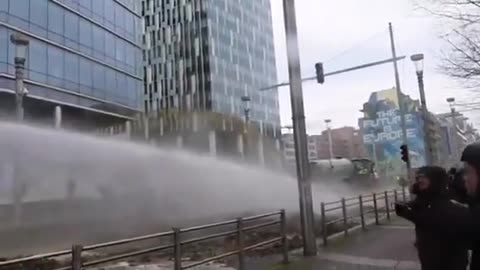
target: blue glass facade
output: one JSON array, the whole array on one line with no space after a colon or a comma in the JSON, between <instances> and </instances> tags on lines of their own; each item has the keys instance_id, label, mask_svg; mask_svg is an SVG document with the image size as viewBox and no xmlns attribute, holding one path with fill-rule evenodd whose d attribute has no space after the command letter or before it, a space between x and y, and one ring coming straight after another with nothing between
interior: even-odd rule
<instances>
[{"instance_id":1,"label":"blue glass facade","mask_svg":"<svg viewBox=\"0 0 480 270\"><path fill-rule=\"evenodd\" d=\"M231 113L243 118L245 104L242 103L241 96L247 96L251 97L250 108L251 120L272 125L278 128L280 123L278 96L277 91L258 91L260 88L276 84L277 82L274 42L270 0L213 1L205 1L208 24L209 44L210 50L209 59L212 72L211 75L213 110L225 113Z\"/></svg>"},{"instance_id":2,"label":"blue glass facade","mask_svg":"<svg viewBox=\"0 0 480 270\"><path fill-rule=\"evenodd\" d=\"M0 80L4 80L0 87L1 88L12 84L5 81L13 79L15 49L9 38L12 33L17 31L26 35L30 41L26 65L27 86L31 94L46 99L83 108L93 108L125 116L132 116L138 112L140 106L139 95L143 88L141 73L141 54L139 1L133 0L0 0Z\"/></svg>"},{"instance_id":3,"label":"blue glass facade","mask_svg":"<svg viewBox=\"0 0 480 270\"><path fill-rule=\"evenodd\" d=\"M272 130L278 131L280 124L279 107L277 91L259 91L259 89L277 83L272 21L270 0L142 0L142 13L145 22L144 49L145 80L144 103L145 111L153 115L157 112L170 109L210 111L243 119L246 105L242 100L243 96L250 96L250 121L267 131Z\"/></svg>"}]
</instances>

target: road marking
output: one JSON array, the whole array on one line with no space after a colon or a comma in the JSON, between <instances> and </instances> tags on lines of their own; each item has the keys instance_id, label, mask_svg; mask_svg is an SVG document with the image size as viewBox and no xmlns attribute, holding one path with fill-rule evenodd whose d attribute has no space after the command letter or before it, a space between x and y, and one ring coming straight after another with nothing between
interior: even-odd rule
<instances>
[{"instance_id":1,"label":"road marking","mask_svg":"<svg viewBox=\"0 0 480 270\"><path fill-rule=\"evenodd\" d=\"M318 255L319 258L324 260L342 263L346 263L354 265L370 266L377 267L382 267L394 269L405 270L420 270L421 268L419 263L414 261L400 261L389 259L381 259L365 257L355 256L336 253L331 253L323 252Z\"/></svg>"}]
</instances>

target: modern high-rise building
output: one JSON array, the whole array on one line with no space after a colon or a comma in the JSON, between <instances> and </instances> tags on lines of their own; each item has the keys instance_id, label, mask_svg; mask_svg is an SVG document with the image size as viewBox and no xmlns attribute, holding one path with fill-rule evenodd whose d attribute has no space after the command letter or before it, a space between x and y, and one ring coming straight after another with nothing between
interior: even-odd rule
<instances>
[{"instance_id":1,"label":"modern high-rise building","mask_svg":"<svg viewBox=\"0 0 480 270\"><path fill-rule=\"evenodd\" d=\"M168 110L191 111L210 111L243 118L247 99L241 99L246 96L250 99L249 106L250 120L265 129L279 130L280 122L278 96L276 91L259 91L260 88L277 83L270 0L142 0L142 14L144 18L144 50L143 54L145 82L143 108L151 115Z\"/></svg>"},{"instance_id":2,"label":"modern high-rise building","mask_svg":"<svg viewBox=\"0 0 480 270\"><path fill-rule=\"evenodd\" d=\"M139 98L143 87L141 72L141 36L139 32L141 24L140 1L134 0L0 0L0 109L4 118L14 111L15 69L14 65L15 47L10 40L10 34L17 32L22 33L30 40L26 60L26 87L29 93L25 100L25 120L51 121L55 105L61 105L64 123L73 123L78 127L93 128L99 125L109 125L113 122L133 118L142 110Z\"/></svg>"}]
</instances>

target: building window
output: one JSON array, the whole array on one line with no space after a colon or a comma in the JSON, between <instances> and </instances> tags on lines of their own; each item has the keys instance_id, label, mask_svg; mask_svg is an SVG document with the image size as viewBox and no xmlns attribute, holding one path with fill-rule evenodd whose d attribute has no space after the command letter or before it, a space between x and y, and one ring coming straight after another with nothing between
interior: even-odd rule
<instances>
[{"instance_id":1,"label":"building window","mask_svg":"<svg viewBox=\"0 0 480 270\"><path fill-rule=\"evenodd\" d=\"M48 83L55 86L63 87L64 75L64 51L56 47L52 46L47 46L48 68Z\"/></svg>"},{"instance_id":2,"label":"building window","mask_svg":"<svg viewBox=\"0 0 480 270\"><path fill-rule=\"evenodd\" d=\"M48 38L58 43L63 44L64 44L64 17L65 13L63 8L56 4L52 2L49 2L48 7Z\"/></svg>"},{"instance_id":3,"label":"building window","mask_svg":"<svg viewBox=\"0 0 480 270\"><path fill-rule=\"evenodd\" d=\"M29 76L31 80L43 83L47 83L47 77L45 73L47 69L47 46L45 43L35 40L31 40L29 46L29 52L28 57L29 55L28 63L30 71ZM7 51L5 50L0 50L0 62L1 60L1 51ZM0 33L0 42L1 40L1 31Z\"/></svg>"},{"instance_id":4,"label":"building window","mask_svg":"<svg viewBox=\"0 0 480 270\"><path fill-rule=\"evenodd\" d=\"M91 51L92 45L92 24L84 19L80 19L79 28L79 33L80 40L79 38L80 44L80 48L82 52L87 54L90 55L92 54L92 49Z\"/></svg>"}]
</instances>

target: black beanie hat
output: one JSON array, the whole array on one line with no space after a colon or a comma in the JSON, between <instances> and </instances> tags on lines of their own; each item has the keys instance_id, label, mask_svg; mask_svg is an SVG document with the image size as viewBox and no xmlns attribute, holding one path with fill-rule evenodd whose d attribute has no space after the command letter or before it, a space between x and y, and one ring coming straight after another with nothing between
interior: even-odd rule
<instances>
[{"instance_id":1,"label":"black beanie hat","mask_svg":"<svg viewBox=\"0 0 480 270\"><path fill-rule=\"evenodd\" d=\"M429 192L436 193L438 193L446 191L448 186L448 181L449 179L448 174L444 168L437 166L423 166L425 167L419 167L416 173L418 175L423 175L429 179L430 183Z\"/></svg>"},{"instance_id":2,"label":"black beanie hat","mask_svg":"<svg viewBox=\"0 0 480 270\"><path fill-rule=\"evenodd\" d=\"M477 171L480 171L480 143L476 142L469 145L465 148L463 152L461 157L461 161L468 163L471 166L477 169Z\"/></svg>"}]
</instances>

